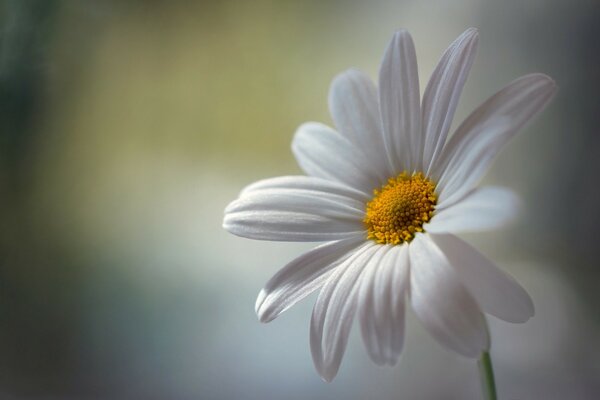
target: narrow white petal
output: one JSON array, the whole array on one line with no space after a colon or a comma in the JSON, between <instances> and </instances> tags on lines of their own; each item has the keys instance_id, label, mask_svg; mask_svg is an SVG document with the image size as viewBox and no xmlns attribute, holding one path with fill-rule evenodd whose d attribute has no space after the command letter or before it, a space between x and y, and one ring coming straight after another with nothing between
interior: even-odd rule
<instances>
[{"instance_id":1,"label":"narrow white petal","mask_svg":"<svg viewBox=\"0 0 600 400\"><path fill-rule=\"evenodd\" d=\"M408 246L395 246L394 252L396 253L394 264L389 264L388 268L393 270L391 277L391 313L393 321L389 344L383 348L387 350L387 355L388 365L396 365L404 344L405 326L405 311L407 299L407 295L410 285L409 270L410 272L409 254L409 250Z\"/></svg>"},{"instance_id":2,"label":"narrow white petal","mask_svg":"<svg viewBox=\"0 0 600 400\"><path fill-rule=\"evenodd\" d=\"M386 246L388 250L377 263L372 263L361 278L362 282L359 294L359 314L363 341L370 357L377 365L395 365L402 350L404 338L404 318L406 289L408 285L408 246Z\"/></svg>"},{"instance_id":3,"label":"narrow white petal","mask_svg":"<svg viewBox=\"0 0 600 400\"><path fill-rule=\"evenodd\" d=\"M365 267L373 256L381 247L372 242L367 242L351 256L334 270L321 290L314 307L311 320L310 335L311 352L315 366L320 376L327 381L331 381L337 373L347 344L348 336L357 309L357 293L360 282L359 278Z\"/></svg>"},{"instance_id":4,"label":"narrow white petal","mask_svg":"<svg viewBox=\"0 0 600 400\"><path fill-rule=\"evenodd\" d=\"M458 37L448 48L442 56L428 83L424 94L422 107L423 119L422 123L424 139L423 148L423 168L429 176L430 169L444 146L448 132L450 128L459 99L475 56L478 42L478 31L471 27Z\"/></svg>"},{"instance_id":5,"label":"narrow white petal","mask_svg":"<svg viewBox=\"0 0 600 400\"><path fill-rule=\"evenodd\" d=\"M225 209L225 213L233 213L247 211L284 211L303 212L323 216L335 218L356 219L361 219L364 214L364 203L360 201L341 195L329 192L303 189L274 188L254 191L247 193L230 203Z\"/></svg>"},{"instance_id":6,"label":"narrow white petal","mask_svg":"<svg viewBox=\"0 0 600 400\"><path fill-rule=\"evenodd\" d=\"M410 263L411 299L413 309L418 317L432 336L445 346L467 357L475 358L479 356L482 351L489 348L489 339L485 319L477 304L462 284L457 273L452 267L444 254L427 234L418 234L409 246Z\"/></svg>"},{"instance_id":7,"label":"narrow white petal","mask_svg":"<svg viewBox=\"0 0 600 400\"><path fill-rule=\"evenodd\" d=\"M336 240L354 236L363 232L360 224L354 221L341 221L326 217L303 213L274 211L254 212L250 211L227 214L224 219L223 228L235 235L257 240L304 242L315 242Z\"/></svg>"},{"instance_id":8,"label":"narrow white petal","mask_svg":"<svg viewBox=\"0 0 600 400\"><path fill-rule=\"evenodd\" d=\"M502 227L513 221L518 214L521 202L515 193L508 189L489 186L476 189L460 201L446 208L442 201L430 222L424 226L425 231L432 233L457 233L490 230Z\"/></svg>"},{"instance_id":9,"label":"narrow white petal","mask_svg":"<svg viewBox=\"0 0 600 400\"><path fill-rule=\"evenodd\" d=\"M445 254L452 265L458 272L463 283L477 302L483 311L494 316L509 322L518 323L524 322L534 315L534 305L528 293L509 275L501 270L483 255L470 245L453 235L432 235L433 240Z\"/></svg>"},{"instance_id":10,"label":"narrow white petal","mask_svg":"<svg viewBox=\"0 0 600 400\"><path fill-rule=\"evenodd\" d=\"M278 188L264 187L259 189L255 188L243 191L241 197L226 206L223 227L228 231L239 236L262 240L289 241L328 241L350 237L365 230L362 221L364 213L364 202L337 193L301 188L277 187Z\"/></svg>"},{"instance_id":11,"label":"narrow white petal","mask_svg":"<svg viewBox=\"0 0 600 400\"><path fill-rule=\"evenodd\" d=\"M393 172L388 165L385 144L383 140L377 88L367 75L357 70L349 70L338 75L332 82L329 97L329 105L332 117L339 132L353 144L358 151L362 152L368 163L378 175L379 185L387 181Z\"/></svg>"},{"instance_id":12,"label":"narrow white petal","mask_svg":"<svg viewBox=\"0 0 600 400\"><path fill-rule=\"evenodd\" d=\"M255 309L260 322L268 322L274 319L280 314L322 286L333 269L346 259L353 251L357 247L365 240L363 236L358 236L353 238L327 243L319 246L293 260L275 274L266 284L259 294L256 303Z\"/></svg>"},{"instance_id":13,"label":"narrow white petal","mask_svg":"<svg viewBox=\"0 0 600 400\"><path fill-rule=\"evenodd\" d=\"M292 150L300 167L309 175L343 183L357 189L370 196L374 188L378 187L379 181L377 173L372 171L369 161L361 151L346 138L334 130L320 123L310 122L300 126L297 130L292 143Z\"/></svg>"},{"instance_id":14,"label":"narrow white petal","mask_svg":"<svg viewBox=\"0 0 600 400\"><path fill-rule=\"evenodd\" d=\"M259 191L267 189L294 189L328 193L346 197L362 202L371 198L371 193L366 194L359 190L354 189L346 185L321 178L306 176L282 176L278 177L264 179L253 183L244 188L240 193L240 197Z\"/></svg>"},{"instance_id":15,"label":"narrow white petal","mask_svg":"<svg viewBox=\"0 0 600 400\"><path fill-rule=\"evenodd\" d=\"M384 140L389 153L388 157L396 173L406 170L413 171L421 165L421 135L420 126L421 122L420 97L416 54L412 38L406 30L396 32L386 50L380 69L379 75L380 107L383 126Z\"/></svg>"},{"instance_id":16,"label":"narrow white petal","mask_svg":"<svg viewBox=\"0 0 600 400\"><path fill-rule=\"evenodd\" d=\"M556 85L548 76L541 74L530 74L514 81L492 96L473 112L461 125L447 143L439 160L432 170L432 175L438 182L438 188L440 192L440 202L445 201L452 202L457 201L474 187L488 170L499 151L523 126L549 103L556 91Z\"/></svg>"},{"instance_id":17,"label":"narrow white petal","mask_svg":"<svg viewBox=\"0 0 600 400\"><path fill-rule=\"evenodd\" d=\"M376 310L377 306L387 302L382 302L381 298L386 294L376 291L382 288L377 285L381 280L380 272L382 265L381 261L389 252L390 246L382 246L380 251L372 259L365 269L361 278L361 283L358 295L358 308L361 332L365 346L369 355L374 362L379 365L384 365L385 361L379 344L382 339L380 336L381 332L378 328L377 323L379 322L375 314L379 309Z\"/></svg>"}]
</instances>

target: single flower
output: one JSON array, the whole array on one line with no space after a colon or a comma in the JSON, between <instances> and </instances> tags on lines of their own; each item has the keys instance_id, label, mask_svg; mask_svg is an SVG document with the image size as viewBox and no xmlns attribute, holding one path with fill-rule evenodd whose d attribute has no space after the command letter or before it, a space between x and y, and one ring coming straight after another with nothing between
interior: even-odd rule
<instances>
[{"instance_id":1,"label":"single flower","mask_svg":"<svg viewBox=\"0 0 600 400\"><path fill-rule=\"evenodd\" d=\"M498 187L476 187L501 148L550 101L556 90L555 82L544 74L530 74L517 79L485 101L448 137L453 115L475 55L478 39L477 29L468 29L445 50L421 98L413 40L407 31L396 32L386 50L379 72L379 90L364 73L351 69L337 76L330 87L329 106L337 131L319 123L308 122L298 128L291 147L300 167L309 176L285 176L259 181L245 188L225 210L224 228L233 234L258 240L326 242L290 262L267 282L256 301L256 311L261 322L268 322L312 292L321 289L311 317L310 344L316 370L328 382L337 374L354 317L358 314L363 341L371 359L378 365L395 365L403 348L405 308L409 303L427 331L443 345L467 357L477 357L490 346L484 313L515 323L527 321L534 313L533 303L523 287L468 244L453 234L498 228L514 218L520 201L511 191Z\"/></svg>"}]
</instances>

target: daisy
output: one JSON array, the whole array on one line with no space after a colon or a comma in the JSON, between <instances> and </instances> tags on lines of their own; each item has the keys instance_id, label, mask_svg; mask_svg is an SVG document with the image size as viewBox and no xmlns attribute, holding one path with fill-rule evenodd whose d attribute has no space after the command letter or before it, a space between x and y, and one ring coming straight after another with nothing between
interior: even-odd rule
<instances>
[{"instance_id":1,"label":"daisy","mask_svg":"<svg viewBox=\"0 0 600 400\"><path fill-rule=\"evenodd\" d=\"M551 78L538 72L517 79L485 101L448 137L455 110L477 49L478 30L470 28L458 37L444 52L420 99L416 54L411 36L405 30L395 33L385 52L379 74L379 90L364 73L351 69L334 78L329 95L329 107L337 130L316 122L301 124L294 137L291 150L307 176L283 176L259 181L248 186L225 210L223 228L236 235L259 240L325 242L287 264L267 282L256 301L256 311L261 322L268 322L316 290L320 290L311 318L310 344L315 367L322 378L331 382L339 368L355 315L358 319L364 344L371 359L378 365L395 365L403 348L406 307L410 305L428 332L442 345L467 357L477 358L488 351L490 344L485 313L513 323L525 322L534 314L533 302L524 289L511 277L455 234L496 229L514 218L520 201L511 191L498 187L476 187L501 148L535 115L547 105L557 89Z\"/></svg>"}]
</instances>

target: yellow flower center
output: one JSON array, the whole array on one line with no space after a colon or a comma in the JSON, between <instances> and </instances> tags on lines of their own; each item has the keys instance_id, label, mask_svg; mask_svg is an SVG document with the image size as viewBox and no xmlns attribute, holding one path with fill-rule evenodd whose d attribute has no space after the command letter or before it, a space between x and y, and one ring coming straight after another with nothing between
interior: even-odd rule
<instances>
[{"instance_id":1,"label":"yellow flower center","mask_svg":"<svg viewBox=\"0 0 600 400\"><path fill-rule=\"evenodd\" d=\"M389 179L387 184L380 189L375 189L373 199L367 203L364 221L367 227L368 238L382 244L391 244L395 245L411 241L416 233L423 231L423 224L429 221L433 215L437 199L435 192L435 184L420 172L411 175L403 171L398 177Z\"/></svg>"}]
</instances>

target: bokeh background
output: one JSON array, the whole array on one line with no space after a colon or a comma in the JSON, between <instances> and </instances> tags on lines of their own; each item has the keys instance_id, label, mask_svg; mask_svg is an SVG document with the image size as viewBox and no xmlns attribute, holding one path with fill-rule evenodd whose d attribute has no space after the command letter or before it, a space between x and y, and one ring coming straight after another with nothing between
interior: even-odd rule
<instances>
[{"instance_id":1,"label":"bokeh background","mask_svg":"<svg viewBox=\"0 0 600 400\"><path fill-rule=\"evenodd\" d=\"M477 399L480 395L476 364L441 348L409 314L407 341L399 366L382 370L369 361L355 329L338 377L330 384L323 383L313 369L308 343L308 326L314 295L268 325L259 324L253 310L255 295L275 271L310 245L256 242L231 236L221 229L222 210L244 185L264 177L299 173L289 148L294 129L307 119L331 123L326 102L329 83L335 74L351 66L363 69L376 79L379 61L394 30L408 28L416 41L422 88L445 46L470 25L480 28L480 49L457 113L457 123L485 98L516 77L531 72L545 72L556 80L561 90L552 105L503 151L485 182L513 187L525 200L525 209L517 224L500 232L466 237L528 288L536 305L536 316L525 325L512 325L490 318L498 390L502 399L594 399L600 397L600 271L598 238L600 222L600 4L597 0L476 1L301 1L1 0L0 19L0 399Z\"/></svg>"}]
</instances>

